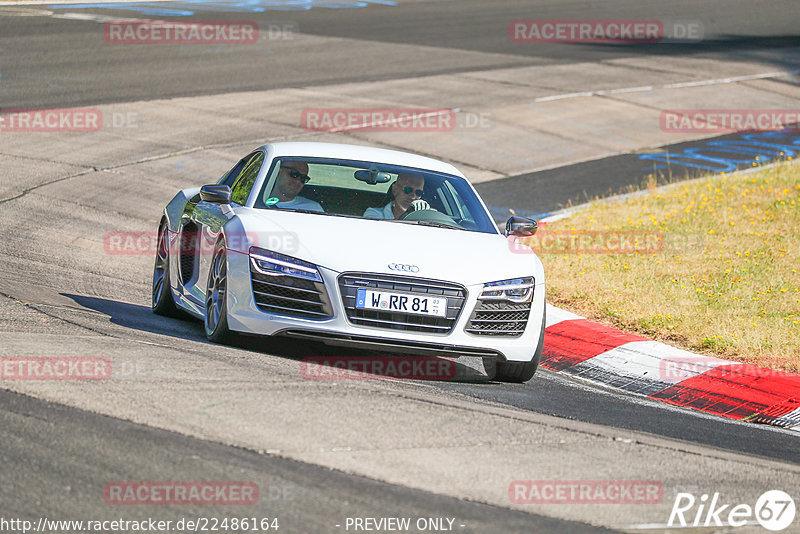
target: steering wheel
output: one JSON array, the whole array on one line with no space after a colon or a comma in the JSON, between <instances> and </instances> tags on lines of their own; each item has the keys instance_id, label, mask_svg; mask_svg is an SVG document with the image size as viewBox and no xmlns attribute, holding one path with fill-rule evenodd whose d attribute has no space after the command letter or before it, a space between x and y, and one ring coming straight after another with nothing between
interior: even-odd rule
<instances>
[{"instance_id":1,"label":"steering wheel","mask_svg":"<svg viewBox=\"0 0 800 534\"><path fill-rule=\"evenodd\" d=\"M438 211L431 208L424 210L413 210L409 209L404 212L397 220L406 220L411 214L424 212L425 211Z\"/></svg>"},{"instance_id":2,"label":"steering wheel","mask_svg":"<svg viewBox=\"0 0 800 534\"><path fill-rule=\"evenodd\" d=\"M462 228L453 218L433 208L414 211L409 210L402 214L398 219L399 220L419 221L436 223Z\"/></svg>"}]
</instances>

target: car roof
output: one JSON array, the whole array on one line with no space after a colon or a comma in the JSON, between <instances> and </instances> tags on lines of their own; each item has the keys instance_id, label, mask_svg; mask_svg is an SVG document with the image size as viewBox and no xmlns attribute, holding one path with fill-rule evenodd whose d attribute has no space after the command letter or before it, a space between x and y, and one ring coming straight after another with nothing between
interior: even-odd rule
<instances>
[{"instance_id":1,"label":"car roof","mask_svg":"<svg viewBox=\"0 0 800 534\"><path fill-rule=\"evenodd\" d=\"M452 165L435 159L404 152L379 148L345 144L316 142L281 142L262 146L273 157L319 157L393 164L450 174L455 176L464 177L462 173Z\"/></svg>"}]
</instances>

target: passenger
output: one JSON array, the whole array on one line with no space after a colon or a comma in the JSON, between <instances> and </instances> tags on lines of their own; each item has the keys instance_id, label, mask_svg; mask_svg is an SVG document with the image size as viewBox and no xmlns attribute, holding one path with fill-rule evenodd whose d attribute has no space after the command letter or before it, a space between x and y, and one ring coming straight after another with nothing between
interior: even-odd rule
<instances>
[{"instance_id":1,"label":"passenger","mask_svg":"<svg viewBox=\"0 0 800 534\"><path fill-rule=\"evenodd\" d=\"M369 208L364 212L363 217L373 219L399 219L413 205L415 211L430 209L430 205L426 201L421 199L423 191L425 180L422 175L409 173L399 173L396 181L392 184L387 192L387 198L388 202L382 207L373 207Z\"/></svg>"},{"instance_id":2,"label":"passenger","mask_svg":"<svg viewBox=\"0 0 800 534\"><path fill-rule=\"evenodd\" d=\"M299 195L305 185L310 179L308 172L309 168L307 163L299 161L282 161L280 169L277 179L272 191L272 196L279 199L276 206L280 208L298 209L325 212L319 203Z\"/></svg>"}]
</instances>

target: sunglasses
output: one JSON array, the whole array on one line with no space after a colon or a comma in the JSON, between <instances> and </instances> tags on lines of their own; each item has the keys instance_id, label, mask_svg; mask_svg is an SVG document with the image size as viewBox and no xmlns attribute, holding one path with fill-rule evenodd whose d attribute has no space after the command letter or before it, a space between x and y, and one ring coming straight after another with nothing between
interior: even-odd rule
<instances>
[{"instance_id":1,"label":"sunglasses","mask_svg":"<svg viewBox=\"0 0 800 534\"><path fill-rule=\"evenodd\" d=\"M294 179L299 179L305 184L309 182L311 178L309 176L289 167L282 167L282 170L288 171L290 177Z\"/></svg>"},{"instance_id":2,"label":"sunglasses","mask_svg":"<svg viewBox=\"0 0 800 534\"><path fill-rule=\"evenodd\" d=\"M410 195L413 191L418 197L422 197L424 193L424 191L420 189L416 189L416 191L413 187L409 186L404 186L403 191L406 195Z\"/></svg>"}]
</instances>

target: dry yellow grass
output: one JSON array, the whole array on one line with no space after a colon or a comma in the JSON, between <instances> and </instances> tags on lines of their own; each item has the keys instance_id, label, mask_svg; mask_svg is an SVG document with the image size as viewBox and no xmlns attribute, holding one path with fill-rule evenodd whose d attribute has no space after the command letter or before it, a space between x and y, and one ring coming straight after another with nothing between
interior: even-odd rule
<instances>
[{"instance_id":1,"label":"dry yellow grass","mask_svg":"<svg viewBox=\"0 0 800 534\"><path fill-rule=\"evenodd\" d=\"M800 165L789 162L753 174L722 176L684 184L614 203L598 202L568 218L544 226L544 232L580 233L590 231L661 233L664 247L657 253L609 254L548 253L528 240L540 254L547 276L547 300L555 305L625 330L666 341L687 349L729 359L796 372L800 371L800 178Z\"/></svg>"}]
</instances>

